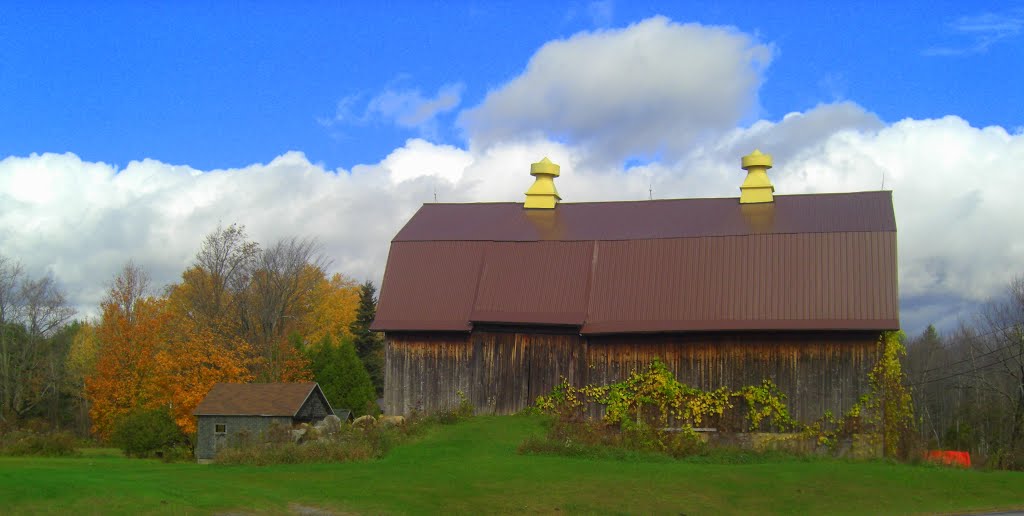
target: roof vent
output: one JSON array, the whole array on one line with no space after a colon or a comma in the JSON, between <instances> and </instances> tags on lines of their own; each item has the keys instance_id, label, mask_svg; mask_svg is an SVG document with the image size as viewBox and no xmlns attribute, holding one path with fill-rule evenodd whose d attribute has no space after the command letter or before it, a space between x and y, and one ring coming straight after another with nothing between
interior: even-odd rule
<instances>
[{"instance_id":1,"label":"roof vent","mask_svg":"<svg viewBox=\"0 0 1024 516\"><path fill-rule=\"evenodd\" d=\"M556 190L553 179L561 174L559 165L553 163L546 157L539 162L532 164L530 174L536 177L536 180L526 193L526 199L524 204L524 208L531 209L553 209L561 199Z\"/></svg>"},{"instance_id":2,"label":"roof vent","mask_svg":"<svg viewBox=\"0 0 1024 516\"><path fill-rule=\"evenodd\" d=\"M741 161L742 168L748 172L746 178L740 187L741 191L740 204L753 203L772 203L774 188L767 175L767 169L772 168L772 159L771 155L761 153L759 150L754 150L751 154L743 157Z\"/></svg>"}]
</instances>

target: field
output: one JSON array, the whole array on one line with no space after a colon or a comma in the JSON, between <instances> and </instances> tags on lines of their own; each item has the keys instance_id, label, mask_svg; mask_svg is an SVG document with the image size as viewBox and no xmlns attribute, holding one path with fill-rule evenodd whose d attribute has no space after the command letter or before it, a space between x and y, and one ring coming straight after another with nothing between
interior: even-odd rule
<instances>
[{"instance_id":1,"label":"field","mask_svg":"<svg viewBox=\"0 0 1024 516\"><path fill-rule=\"evenodd\" d=\"M1024 508L1024 473L988 472L873 462L849 462L787 458L760 460L745 464L709 464L663 460L621 460L519 455L515 448L529 434L542 432L539 419L527 417L479 417L455 425L435 427L421 440L395 448L386 458L374 462L264 467L170 464L94 452L75 458L0 458L0 506L5 514L69 513L74 514L153 513L157 514L400 513L646 513L697 514L748 513L884 514L987 511Z\"/></svg>"}]
</instances>

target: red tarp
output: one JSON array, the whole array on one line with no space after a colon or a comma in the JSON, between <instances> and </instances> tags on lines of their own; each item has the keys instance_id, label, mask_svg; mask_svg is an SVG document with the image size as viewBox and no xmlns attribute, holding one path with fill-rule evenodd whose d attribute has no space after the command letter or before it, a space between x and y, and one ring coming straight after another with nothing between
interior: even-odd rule
<instances>
[{"instance_id":1,"label":"red tarp","mask_svg":"<svg viewBox=\"0 0 1024 516\"><path fill-rule=\"evenodd\" d=\"M929 461L954 466L971 467L971 460L968 452L960 451L931 450L925 453L925 459Z\"/></svg>"}]
</instances>

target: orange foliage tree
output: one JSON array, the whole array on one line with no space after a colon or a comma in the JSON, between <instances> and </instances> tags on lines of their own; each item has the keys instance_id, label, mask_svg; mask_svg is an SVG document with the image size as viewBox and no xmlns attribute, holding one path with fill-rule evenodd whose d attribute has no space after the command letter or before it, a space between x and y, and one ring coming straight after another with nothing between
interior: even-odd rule
<instances>
[{"instance_id":1,"label":"orange foliage tree","mask_svg":"<svg viewBox=\"0 0 1024 516\"><path fill-rule=\"evenodd\" d=\"M150 406L159 401L160 393L156 380L159 374L156 356L162 344L163 328L167 319L165 301L145 296L149 281L144 272L132 263L128 263L114 281L106 298L101 304L102 318L96 333L99 341L94 370L85 378L85 391L90 403L90 413L94 433L102 439L109 438L119 420L137 408Z\"/></svg>"},{"instance_id":2,"label":"orange foliage tree","mask_svg":"<svg viewBox=\"0 0 1024 516\"><path fill-rule=\"evenodd\" d=\"M209 328L199 326L173 312L166 329L167 345L156 353L157 381L163 397L167 400L177 424L187 434L193 434L197 428L192 412L216 383L243 383L253 380L250 370L251 350L247 343L239 339L226 343Z\"/></svg>"},{"instance_id":3,"label":"orange foliage tree","mask_svg":"<svg viewBox=\"0 0 1024 516\"><path fill-rule=\"evenodd\" d=\"M100 341L95 368L85 382L87 395L91 402L90 414L97 437L108 439L121 418L140 408L169 407L179 427L189 435L196 430L192 412L216 382L239 383L253 380L250 370L252 352L248 344L240 339L225 340L208 325L199 324L180 308L181 292L172 286L166 298L144 297L145 281L123 279L127 275L145 278L141 271L129 271L127 267L117 279L102 306L103 316L97 332Z\"/></svg>"}]
</instances>

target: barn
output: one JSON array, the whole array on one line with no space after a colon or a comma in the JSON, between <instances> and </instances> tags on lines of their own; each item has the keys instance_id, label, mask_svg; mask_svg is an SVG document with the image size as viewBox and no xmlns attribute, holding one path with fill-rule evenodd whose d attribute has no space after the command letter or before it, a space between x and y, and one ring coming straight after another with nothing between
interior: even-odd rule
<instances>
[{"instance_id":1,"label":"barn","mask_svg":"<svg viewBox=\"0 0 1024 516\"><path fill-rule=\"evenodd\" d=\"M197 417L197 439L195 449L196 458L201 461L212 460L218 450L246 438L253 439L261 437L273 425L279 425L289 429L298 424L316 422L334 413L317 382L289 383L216 384L192 413Z\"/></svg>"},{"instance_id":2,"label":"barn","mask_svg":"<svg viewBox=\"0 0 1024 516\"><path fill-rule=\"evenodd\" d=\"M899 328L896 230L891 191L776 196L767 172L772 165L771 156L756 151L740 160L746 172L739 198L706 198L612 202L562 203L554 184L560 168L546 159L530 167L536 179L522 203L424 204L392 240L373 329L384 332L386 344L385 411L394 414L445 409L457 403L459 391L482 413L509 414L529 406L564 378L574 385L611 384L660 357L682 382L704 389L756 385L769 378L788 396L791 414L806 423L829 411L840 415L868 390L867 374L879 355L881 332Z\"/></svg>"}]
</instances>

